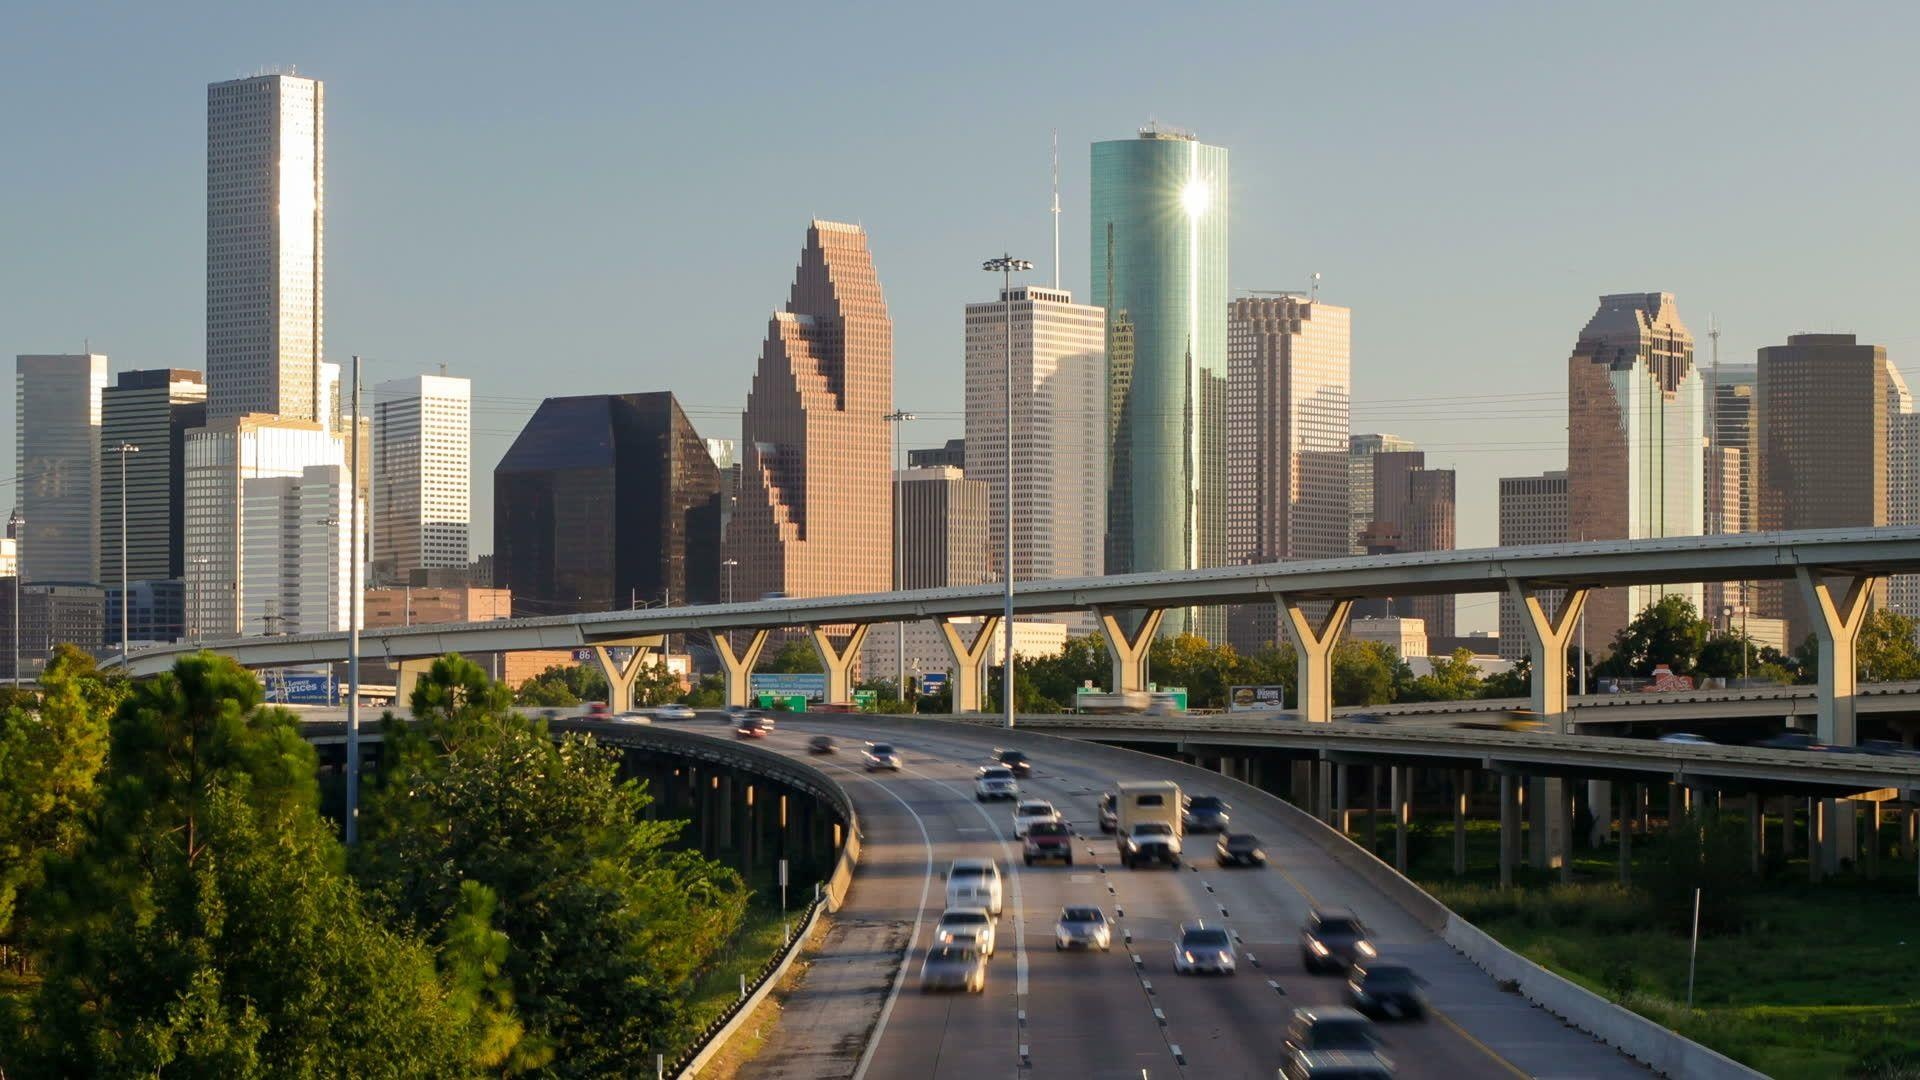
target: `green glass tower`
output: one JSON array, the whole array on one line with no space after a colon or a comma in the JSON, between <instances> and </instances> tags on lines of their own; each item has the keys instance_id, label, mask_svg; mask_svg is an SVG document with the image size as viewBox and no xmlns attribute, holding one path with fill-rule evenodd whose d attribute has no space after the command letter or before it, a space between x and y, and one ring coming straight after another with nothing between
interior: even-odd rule
<instances>
[{"instance_id":1,"label":"green glass tower","mask_svg":"<svg viewBox=\"0 0 1920 1080\"><path fill-rule=\"evenodd\" d=\"M1106 309L1112 405L1107 569L1109 573L1182 569L1220 565L1225 557L1228 262L1228 151L1153 125L1133 139L1093 143L1091 167L1091 296ZM1189 629L1216 639L1224 638L1224 613L1216 609L1166 613L1163 634Z\"/></svg>"}]
</instances>

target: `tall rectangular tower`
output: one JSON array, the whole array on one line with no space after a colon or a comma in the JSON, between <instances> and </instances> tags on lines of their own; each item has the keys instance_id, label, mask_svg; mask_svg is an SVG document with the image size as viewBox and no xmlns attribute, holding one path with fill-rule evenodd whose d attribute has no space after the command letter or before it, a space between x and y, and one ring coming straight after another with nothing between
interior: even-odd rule
<instances>
[{"instance_id":1,"label":"tall rectangular tower","mask_svg":"<svg viewBox=\"0 0 1920 1080\"><path fill-rule=\"evenodd\" d=\"M469 379L436 375L423 375L380 383L374 389L372 407L372 552L377 579L403 584L414 569L463 568L468 566L471 517L471 385Z\"/></svg>"},{"instance_id":2,"label":"tall rectangular tower","mask_svg":"<svg viewBox=\"0 0 1920 1080\"><path fill-rule=\"evenodd\" d=\"M750 600L772 594L798 597L888 591L892 575L890 560L873 556L892 534L889 412L893 409L892 326L862 227L816 220L810 226L788 303L771 318L742 419L740 494L725 548L736 563L736 600Z\"/></svg>"},{"instance_id":3,"label":"tall rectangular tower","mask_svg":"<svg viewBox=\"0 0 1920 1080\"><path fill-rule=\"evenodd\" d=\"M1502 548L1562 543L1567 541L1568 478L1566 471L1551 471L1539 475L1500 478L1498 507L1499 525L1498 543ZM1500 656L1511 661L1518 661L1527 654L1527 642L1519 608L1505 592L1499 595ZM1557 590L1541 598L1548 611L1557 610L1560 594Z\"/></svg>"},{"instance_id":4,"label":"tall rectangular tower","mask_svg":"<svg viewBox=\"0 0 1920 1080\"><path fill-rule=\"evenodd\" d=\"M102 392L106 387L108 358L99 354L73 355L19 355L16 360L16 467L19 473L17 503L24 525L18 548L22 579L27 582L87 583L95 581L99 565L98 513Z\"/></svg>"},{"instance_id":5,"label":"tall rectangular tower","mask_svg":"<svg viewBox=\"0 0 1920 1080\"><path fill-rule=\"evenodd\" d=\"M101 472L98 518L101 538L97 581L117 588L121 580L121 464L116 449L125 444L140 448L125 460L126 572L131 583L182 579L184 572L184 455L187 430L204 426L206 389L201 372L181 369L152 369L124 372L102 393ZM118 611L109 620L117 625Z\"/></svg>"},{"instance_id":6,"label":"tall rectangular tower","mask_svg":"<svg viewBox=\"0 0 1920 1080\"><path fill-rule=\"evenodd\" d=\"M995 550L989 522L989 488L983 481L964 476L960 468L945 467L899 469L895 474L894 490L902 545L898 589L918 589L981 584L991 580L988 566Z\"/></svg>"},{"instance_id":7,"label":"tall rectangular tower","mask_svg":"<svg viewBox=\"0 0 1920 1080\"><path fill-rule=\"evenodd\" d=\"M1695 368L1693 337L1679 317L1672 293L1602 295L1598 309L1580 333L1568 362L1568 524L1570 540L1638 539L1700 535L1703 531L1705 417L1702 373ZM1699 583L1676 583L1594 591L1584 611L1593 640L1606 643L1640 611L1664 594L1681 594L1698 608L1704 600Z\"/></svg>"},{"instance_id":8,"label":"tall rectangular tower","mask_svg":"<svg viewBox=\"0 0 1920 1080\"><path fill-rule=\"evenodd\" d=\"M1411 440L1387 433L1352 434L1348 441L1348 494L1349 554L1367 554L1367 547L1361 538L1375 518L1374 483L1376 454L1414 451L1417 445Z\"/></svg>"},{"instance_id":9,"label":"tall rectangular tower","mask_svg":"<svg viewBox=\"0 0 1920 1080\"><path fill-rule=\"evenodd\" d=\"M1228 323L1227 561L1231 564L1331 558L1348 553L1348 445L1350 394L1350 309L1292 296L1235 299L1230 305ZM1229 639L1244 652L1281 639L1276 610L1270 605L1248 605L1230 612Z\"/></svg>"},{"instance_id":10,"label":"tall rectangular tower","mask_svg":"<svg viewBox=\"0 0 1920 1080\"><path fill-rule=\"evenodd\" d=\"M1103 572L1106 512L1106 368L1102 309L1073 303L1065 290L1016 285L1008 298L966 305L966 476L987 486L991 508L990 558L996 571L1005 566L1006 478L1006 352L1008 299L1012 311L1014 580L1099 576Z\"/></svg>"},{"instance_id":11,"label":"tall rectangular tower","mask_svg":"<svg viewBox=\"0 0 1920 1080\"><path fill-rule=\"evenodd\" d=\"M1106 309L1113 404L1107 572L1170 570L1222 565L1227 561L1226 510L1227 468L1228 150L1203 144L1190 134L1149 126L1135 139L1098 142L1091 147L1091 299ZM1164 634L1194 629L1216 639L1224 636L1225 613L1214 608L1196 625L1185 611L1169 611L1162 625Z\"/></svg>"},{"instance_id":12,"label":"tall rectangular tower","mask_svg":"<svg viewBox=\"0 0 1920 1080\"><path fill-rule=\"evenodd\" d=\"M207 102L207 231L206 322L208 413L214 420L257 412L326 423L328 407L319 366L323 358L324 92L320 81L291 75L264 75L209 84Z\"/></svg>"}]
</instances>

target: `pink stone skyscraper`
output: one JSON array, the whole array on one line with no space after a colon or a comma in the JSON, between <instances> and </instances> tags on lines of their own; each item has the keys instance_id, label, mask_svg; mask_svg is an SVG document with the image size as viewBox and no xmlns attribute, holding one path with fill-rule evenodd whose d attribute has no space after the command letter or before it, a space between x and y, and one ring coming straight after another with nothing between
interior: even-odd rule
<instances>
[{"instance_id":1,"label":"pink stone skyscraper","mask_svg":"<svg viewBox=\"0 0 1920 1080\"><path fill-rule=\"evenodd\" d=\"M736 598L745 601L775 593L795 597L885 591L891 588L890 430L885 416L893 409L892 329L863 228L816 220L811 224L787 306L771 319L742 420L741 485L727 540L727 556L735 561Z\"/></svg>"}]
</instances>

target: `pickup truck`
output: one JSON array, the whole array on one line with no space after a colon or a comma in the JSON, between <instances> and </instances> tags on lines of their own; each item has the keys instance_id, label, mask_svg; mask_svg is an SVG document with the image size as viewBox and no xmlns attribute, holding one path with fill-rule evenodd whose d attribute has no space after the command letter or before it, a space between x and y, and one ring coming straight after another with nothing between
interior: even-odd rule
<instances>
[{"instance_id":1,"label":"pickup truck","mask_svg":"<svg viewBox=\"0 0 1920 1080\"><path fill-rule=\"evenodd\" d=\"M1040 860L1058 860L1068 867L1073 865L1072 839L1071 830L1063 821L1035 822L1028 829L1024 839L1024 858L1026 865L1030 866Z\"/></svg>"},{"instance_id":2,"label":"pickup truck","mask_svg":"<svg viewBox=\"0 0 1920 1080\"><path fill-rule=\"evenodd\" d=\"M1177 868L1180 864L1184 836L1183 797L1178 784L1168 781L1144 781L1118 784L1116 792L1116 844L1123 865L1130 869L1144 862L1162 862Z\"/></svg>"},{"instance_id":3,"label":"pickup truck","mask_svg":"<svg viewBox=\"0 0 1920 1080\"><path fill-rule=\"evenodd\" d=\"M1148 821L1136 824L1131 831L1123 834L1118 840L1121 862L1126 868L1132 869L1144 863L1163 862L1177 870L1181 863L1181 848L1178 834L1173 827L1163 822Z\"/></svg>"}]
</instances>

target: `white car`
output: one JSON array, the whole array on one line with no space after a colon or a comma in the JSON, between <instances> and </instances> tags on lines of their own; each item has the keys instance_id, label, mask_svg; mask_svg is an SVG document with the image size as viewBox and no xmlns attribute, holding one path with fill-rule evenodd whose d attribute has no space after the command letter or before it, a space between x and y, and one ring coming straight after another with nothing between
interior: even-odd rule
<instances>
[{"instance_id":1,"label":"white car","mask_svg":"<svg viewBox=\"0 0 1920 1080\"><path fill-rule=\"evenodd\" d=\"M1059 812L1046 800L1025 800L1017 803L1013 815L1014 834L1016 838L1025 839L1031 825L1042 822L1057 822L1061 820Z\"/></svg>"},{"instance_id":2,"label":"white car","mask_svg":"<svg viewBox=\"0 0 1920 1080\"><path fill-rule=\"evenodd\" d=\"M1658 737L1657 741L1665 743L1672 743L1692 745L1715 745L1712 740L1697 734L1680 732L1665 734Z\"/></svg>"},{"instance_id":3,"label":"white car","mask_svg":"<svg viewBox=\"0 0 1920 1080\"><path fill-rule=\"evenodd\" d=\"M1002 913L1004 905L1004 890L1002 877L995 862L991 859L973 858L961 858L953 861L946 875L946 909L983 908L996 918Z\"/></svg>"},{"instance_id":4,"label":"white car","mask_svg":"<svg viewBox=\"0 0 1920 1080\"><path fill-rule=\"evenodd\" d=\"M627 711L611 717L615 722L637 724L649 724L653 721L649 714L639 711Z\"/></svg>"},{"instance_id":5,"label":"white car","mask_svg":"<svg viewBox=\"0 0 1920 1080\"><path fill-rule=\"evenodd\" d=\"M1236 952L1230 936L1225 929L1208 926L1202 921L1183 925L1179 937L1173 945L1174 968L1177 974L1214 973L1226 975L1234 974L1236 967Z\"/></svg>"},{"instance_id":6,"label":"white car","mask_svg":"<svg viewBox=\"0 0 1920 1080\"><path fill-rule=\"evenodd\" d=\"M653 714L655 719L666 721L690 721L696 719L696 711L686 705L677 703L671 703L655 707Z\"/></svg>"},{"instance_id":7,"label":"white car","mask_svg":"<svg viewBox=\"0 0 1920 1080\"><path fill-rule=\"evenodd\" d=\"M1108 951L1111 946L1111 924L1100 907L1075 905L1064 908L1056 926L1056 950L1082 949Z\"/></svg>"},{"instance_id":8,"label":"white car","mask_svg":"<svg viewBox=\"0 0 1920 1080\"><path fill-rule=\"evenodd\" d=\"M989 958L996 952L996 929L993 915L984 907L951 908L945 911L935 929L935 945L970 945Z\"/></svg>"},{"instance_id":9,"label":"white car","mask_svg":"<svg viewBox=\"0 0 1920 1080\"><path fill-rule=\"evenodd\" d=\"M1018 797L1018 784L1011 770L1004 767L982 767L976 779L976 800L980 802L1003 799L1015 801Z\"/></svg>"}]
</instances>

